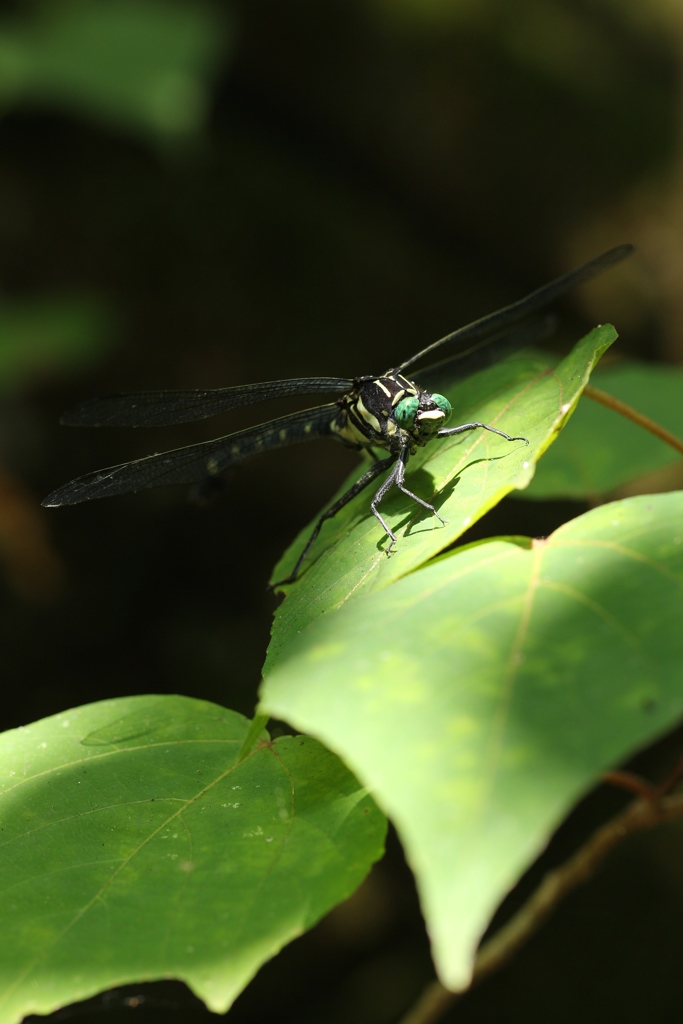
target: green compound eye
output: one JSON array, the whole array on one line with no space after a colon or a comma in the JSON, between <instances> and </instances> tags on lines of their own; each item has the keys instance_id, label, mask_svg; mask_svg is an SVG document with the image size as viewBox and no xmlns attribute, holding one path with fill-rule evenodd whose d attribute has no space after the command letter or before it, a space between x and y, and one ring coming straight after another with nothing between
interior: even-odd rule
<instances>
[{"instance_id":1,"label":"green compound eye","mask_svg":"<svg viewBox=\"0 0 683 1024\"><path fill-rule=\"evenodd\" d=\"M452 414L452 406L445 396L438 394L432 394L431 396L433 401L436 405L444 414L443 424L447 423Z\"/></svg>"},{"instance_id":2,"label":"green compound eye","mask_svg":"<svg viewBox=\"0 0 683 1024\"><path fill-rule=\"evenodd\" d=\"M397 422L401 428L408 430L412 428L414 424L416 415L419 405L419 398L416 396L401 399L396 407L394 415Z\"/></svg>"}]
</instances>

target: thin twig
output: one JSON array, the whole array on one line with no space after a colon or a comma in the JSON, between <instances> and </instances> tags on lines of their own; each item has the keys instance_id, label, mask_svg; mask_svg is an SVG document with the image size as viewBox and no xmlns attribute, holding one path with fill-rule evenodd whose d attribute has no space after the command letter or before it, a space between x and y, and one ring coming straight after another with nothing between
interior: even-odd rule
<instances>
[{"instance_id":1,"label":"thin twig","mask_svg":"<svg viewBox=\"0 0 683 1024\"><path fill-rule=\"evenodd\" d=\"M647 430L683 455L683 440L653 420L606 392L588 384L584 390L584 395L622 415Z\"/></svg>"},{"instance_id":2,"label":"thin twig","mask_svg":"<svg viewBox=\"0 0 683 1024\"><path fill-rule=\"evenodd\" d=\"M469 989L459 992L448 991L438 982L433 982L425 989L412 1009L401 1019L400 1024L435 1024L449 1008L478 982L508 961L529 939L566 895L590 877L609 852L631 834L683 816L683 795L665 797L657 804L647 799L639 799L630 804L623 812L596 831L578 851L560 867L548 874L524 906L479 949L475 962Z\"/></svg>"},{"instance_id":3,"label":"thin twig","mask_svg":"<svg viewBox=\"0 0 683 1024\"><path fill-rule=\"evenodd\" d=\"M615 770L604 773L601 777L602 783L624 789L638 797L658 804L668 790L663 790L637 775L631 772L623 770Z\"/></svg>"}]
</instances>

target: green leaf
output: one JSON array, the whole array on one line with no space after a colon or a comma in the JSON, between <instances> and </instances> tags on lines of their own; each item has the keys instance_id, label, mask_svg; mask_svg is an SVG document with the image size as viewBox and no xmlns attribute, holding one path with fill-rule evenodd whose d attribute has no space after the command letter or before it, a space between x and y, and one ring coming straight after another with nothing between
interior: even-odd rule
<instances>
[{"instance_id":1,"label":"green leaf","mask_svg":"<svg viewBox=\"0 0 683 1024\"><path fill-rule=\"evenodd\" d=\"M73 710L0 736L1 814L0 863L3 952L0 962L0 1022L9 1024L29 1013L44 1013L117 984L169 977L182 979L216 1012L224 1012L262 964L354 890L382 852L385 822L368 795L338 760L312 739L288 736L271 743L265 733L240 764L237 758L250 723L241 716L210 703L178 697L140 697L108 701Z\"/></svg>"},{"instance_id":2,"label":"green leaf","mask_svg":"<svg viewBox=\"0 0 683 1024\"><path fill-rule=\"evenodd\" d=\"M569 427L540 464L536 475L523 496L536 499L557 498L597 499L620 486L680 460L680 454L645 430L611 410L589 399L580 402ZM683 437L683 372L673 367L655 366L634 361L595 371L592 383L651 418L679 437Z\"/></svg>"},{"instance_id":3,"label":"green leaf","mask_svg":"<svg viewBox=\"0 0 683 1024\"><path fill-rule=\"evenodd\" d=\"M551 832L600 774L678 722L683 711L683 493L633 498L598 508L560 528L547 541L495 540L474 545L442 558L379 593L370 593L315 621L287 646L286 654L263 684L261 710L286 720L326 742L365 781L396 826L416 877L438 971L444 984L457 989L468 983L476 947L498 903L546 844Z\"/></svg>"},{"instance_id":4,"label":"green leaf","mask_svg":"<svg viewBox=\"0 0 683 1024\"><path fill-rule=\"evenodd\" d=\"M0 305L0 392L16 392L30 379L68 367L86 364L100 356L110 345L114 320L113 311L103 302L92 296L55 297L39 296L25 302L5 302Z\"/></svg>"},{"instance_id":5,"label":"green leaf","mask_svg":"<svg viewBox=\"0 0 683 1024\"><path fill-rule=\"evenodd\" d=\"M197 133L204 127L208 106L208 87L226 40L225 19L206 3L125 0L72 0L57 4L50 2L37 5L29 18L6 20L0 28L0 90L6 103L36 102L86 115L131 130L167 138L182 137Z\"/></svg>"},{"instance_id":6,"label":"green leaf","mask_svg":"<svg viewBox=\"0 0 683 1024\"><path fill-rule=\"evenodd\" d=\"M503 362L450 387L437 378L433 381L454 405L453 424L480 420L514 435L525 435L531 443L509 442L483 429L434 442L410 459L406 487L434 505L447 522L444 526L430 513L395 489L382 503L381 512L399 538L389 558L384 551L387 539L369 507L373 489L363 492L324 527L298 580L287 588L287 596L276 612L266 669L271 670L283 646L312 620L365 591L380 589L418 567L450 545L512 489L526 487L533 476L535 464L571 414L597 360L617 336L608 324L592 331L555 369L539 358L520 356ZM313 527L313 522L304 529L273 572L273 580L287 577ZM360 473L356 472L339 491L341 496Z\"/></svg>"}]
</instances>

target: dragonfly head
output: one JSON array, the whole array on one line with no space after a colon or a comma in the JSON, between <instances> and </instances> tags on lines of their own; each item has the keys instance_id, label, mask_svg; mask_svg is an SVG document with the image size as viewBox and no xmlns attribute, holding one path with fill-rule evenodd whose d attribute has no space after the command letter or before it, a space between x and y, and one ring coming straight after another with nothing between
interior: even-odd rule
<instances>
[{"instance_id":1,"label":"dragonfly head","mask_svg":"<svg viewBox=\"0 0 683 1024\"><path fill-rule=\"evenodd\" d=\"M421 392L420 394L404 398L397 404L394 414L397 423L402 428L425 439L433 435L447 423L452 413L451 403L443 395Z\"/></svg>"}]
</instances>

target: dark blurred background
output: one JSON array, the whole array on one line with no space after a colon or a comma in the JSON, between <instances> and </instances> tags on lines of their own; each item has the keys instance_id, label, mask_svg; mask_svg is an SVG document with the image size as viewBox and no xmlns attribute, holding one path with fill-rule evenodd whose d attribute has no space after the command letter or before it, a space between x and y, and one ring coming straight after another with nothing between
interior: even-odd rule
<instances>
[{"instance_id":1,"label":"dark blurred background","mask_svg":"<svg viewBox=\"0 0 683 1024\"><path fill-rule=\"evenodd\" d=\"M263 457L236 469L215 502L199 509L181 489L160 490L63 509L42 509L38 503L51 489L82 472L216 436L259 420L258 411L165 430L78 431L58 426L59 413L86 396L135 389L217 387L290 376L374 374L469 320L520 296L576 264L626 240L637 244L636 258L565 300L562 344L598 322L615 322L621 352L673 364L683 360L681 98L683 7L659 0L330 0L23 0L0 4L0 553L3 557L1 634L5 729L91 700L133 693L178 692L214 700L247 714L252 712L275 599L265 589L271 567L298 530L324 505L355 461L344 449L325 442ZM616 992L620 1020L665 1019L680 994L665 983L683 877L672 869L673 830L640 846L590 898L571 902L555 943L543 941L450 1013L453 1020L603 1021ZM356 899L266 968L232 1013L235 1020L390 1022L430 977L428 951L409 875L392 840L392 854ZM506 501L477 531L546 534L582 507ZM568 850L615 802L611 792L586 805L563 840ZM158 1013L198 1014L177 986ZM641 891L633 881L642 871L651 889ZM643 907L650 930L643 948Z\"/></svg>"}]
</instances>

